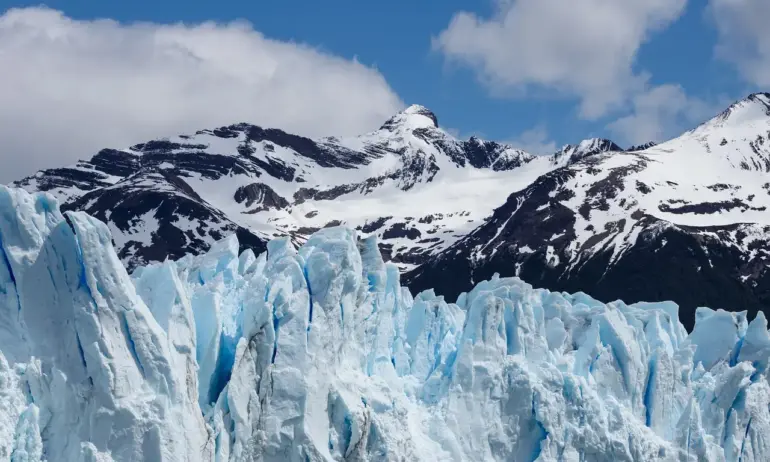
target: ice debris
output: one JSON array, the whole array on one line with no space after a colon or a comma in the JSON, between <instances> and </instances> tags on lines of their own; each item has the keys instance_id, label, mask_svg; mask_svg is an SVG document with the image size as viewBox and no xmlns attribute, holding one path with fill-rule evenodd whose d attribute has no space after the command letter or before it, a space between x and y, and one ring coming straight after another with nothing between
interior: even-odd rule
<instances>
[{"instance_id":1,"label":"ice debris","mask_svg":"<svg viewBox=\"0 0 770 462\"><path fill-rule=\"evenodd\" d=\"M288 240L273 240L266 254L239 253L235 236L218 242L207 254L140 268L130 277L114 252L108 227L83 213L59 211L56 201L47 195L0 187L0 460L133 461L471 461L770 461L770 390L768 379L770 339L764 314L749 322L744 314L699 309L695 329L689 336L677 319L677 306L671 303L603 304L582 293L572 295L536 289L514 277L482 282L452 305L428 290L414 297L400 285L397 267L383 262L374 239L360 240L347 228L322 229L297 251Z\"/></svg>"}]
</instances>

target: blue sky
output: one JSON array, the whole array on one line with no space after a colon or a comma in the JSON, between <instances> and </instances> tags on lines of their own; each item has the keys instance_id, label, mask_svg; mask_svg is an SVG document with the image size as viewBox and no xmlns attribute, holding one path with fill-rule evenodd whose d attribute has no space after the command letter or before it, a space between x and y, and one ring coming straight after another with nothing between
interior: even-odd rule
<instances>
[{"instance_id":1,"label":"blue sky","mask_svg":"<svg viewBox=\"0 0 770 462\"><path fill-rule=\"evenodd\" d=\"M770 71L747 63L770 56L770 34L748 24L749 18L770 11L763 0L746 0L737 3L724 0L617 0L624 7L602 9L608 0L510 0L419 2L397 0L389 2L317 1L249 2L226 0L215 2L151 1L104 2L71 0L46 2L45 6L66 19L92 27L94 19L109 18L125 26L141 21L155 25L183 23L191 27L205 21L224 23L242 19L270 40L307 44L322 54L358 61L380 74L401 103L426 105L436 113L442 126L464 137L475 134L485 138L509 141L534 150L546 150L593 136L612 138L622 145L647 139L673 136L721 110L726 104L770 84ZM0 11L39 6L39 2L1 2ZM267 119L253 122L285 125L287 118ZM218 118L222 124L231 122L224 111ZM393 104L381 103L383 113ZM567 10L565 18L550 20ZM239 58L250 62L248 53ZM320 112L319 119L332 117Z\"/></svg>"}]
</instances>

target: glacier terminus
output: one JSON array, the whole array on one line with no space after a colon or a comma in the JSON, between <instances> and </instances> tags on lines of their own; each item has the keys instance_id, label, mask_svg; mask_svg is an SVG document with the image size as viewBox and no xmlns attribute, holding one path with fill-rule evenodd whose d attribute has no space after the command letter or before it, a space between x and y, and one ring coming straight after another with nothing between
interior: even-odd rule
<instances>
[{"instance_id":1,"label":"glacier terminus","mask_svg":"<svg viewBox=\"0 0 770 462\"><path fill-rule=\"evenodd\" d=\"M0 186L0 461L298 461L770 461L770 338L765 317L698 308L693 332L685 331L674 303L602 303L583 293L569 294L536 289L517 278L492 277L450 303L429 290L413 295L400 284L398 266L383 261L374 238L360 239L351 228L333 227L316 232L298 250L287 237L270 241L265 253L240 252L235 235L215 243L207 253L140 267L129 274L115 252L108 226L82 212L61 212L54 196Z\"/></svg>"}]
</instances>

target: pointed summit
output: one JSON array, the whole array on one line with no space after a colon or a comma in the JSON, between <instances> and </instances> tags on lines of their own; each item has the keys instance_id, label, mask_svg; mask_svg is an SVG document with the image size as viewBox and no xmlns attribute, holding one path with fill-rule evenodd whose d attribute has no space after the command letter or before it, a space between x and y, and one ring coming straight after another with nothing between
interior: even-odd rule
<instances>
[{"instance_id":1,"label":"pointed summit","mask_svg":"<svg viewBox=\"0 0 770 462\"><path fill-rule=\"evenodd\" d=\"M429 109L421 105L413 104L389 119L380 129L393 130L399 127L403 127L412 130L420 128L438 128L438 121L436 115Z\"/></svg>"},{"instance_id":2,"label":"pointed summit","mask_svg":"<svg viewBox=\"0 0 770 462\"><path fill-rule=\"evenodd\" d=\"M403 111L404 114L409 115L416 115L426 117L432 120L434 127L438 129L438 121L436 115L432 111L425 107L417 104L413 104Z\"/></svg>"},{"instance_id":3,"label":"pointed summit","mask_svg":"<svg viewBox=\"0 0 770 462\"><path fill-rule=\"evenodd\" d=\"M622 152L624 150L611 140L598 138L592 138L581 141L578 145L566 145L552 156L552 162L555 164L569 165L578 161L586 157L605 152Z\"/></svg>"},{"instance_id":4,"label":"pointed summit","mask_svg":"<svg viewBox=\"0 0 770 462\"><path fill-rule=\"evenodd\" d=\"M751 124L759 122L765 123L770 122L770 93L753 93L747 97L732 104L720 114L700 126L697 130L706 127L720 127L728 125L742 125Z\"/></svg>"}]
</instances>

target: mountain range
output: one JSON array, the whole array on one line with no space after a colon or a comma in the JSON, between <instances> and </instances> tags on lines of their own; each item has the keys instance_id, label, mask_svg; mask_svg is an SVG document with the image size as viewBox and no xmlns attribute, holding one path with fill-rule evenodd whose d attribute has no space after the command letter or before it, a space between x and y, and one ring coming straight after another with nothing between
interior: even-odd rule
<instances>
[{"instance_id":1,"label":"mountain range","mask_svg":"<svg viewBox=\"0 0 770 462\"><path fill-rule=\"evenodd\" d=\"M228 234L235 233L241 246L261 253L270 239L288 235L296 246L320 229L342 224L358 229L362 235L377 235L382 256L398 265L404 282L414 293L431 287L451 301L492 275L518 276L533 285L559 291L584 291L605 302L623 298L626 302L672 300L679 304L681 321L690 330L699 305L757 312L770 303L770 276L767 271L770 217L770 94L760 92L737 102L718 115L675 139L623 149L610 140L592 139L566 146L550 156L537 156L503 143L474 138L460 140L439 127L437 116L425 107L414 105L397 114L375 131L357 137L312 139L244 123L141 143L125 149L106 149L72 166L41 171L12 184L32 192L45 191L57 198L64 210L82 210L108 224L118 254L129 269L206 250Z\"/></svg>"}]
</instances>

